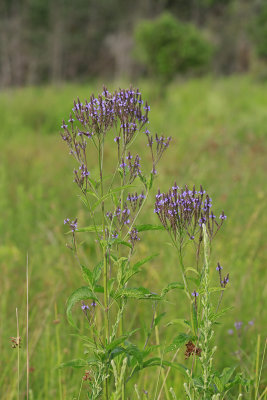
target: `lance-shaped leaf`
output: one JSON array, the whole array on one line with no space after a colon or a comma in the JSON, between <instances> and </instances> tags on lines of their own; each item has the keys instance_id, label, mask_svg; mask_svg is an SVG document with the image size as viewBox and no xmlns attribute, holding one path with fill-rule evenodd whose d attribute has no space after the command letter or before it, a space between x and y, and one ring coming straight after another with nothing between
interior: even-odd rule
<instances>
[{"instance_id":1,"label":"lance-shaped leaf","mask_svg":"<svg viewBox=\"0 0 267 400\"><path fill-rule=\"evenodd\" d=\"M181 333L177 336L176 336L172 343L168 346L167 347L165 351L166 353L172 351L179 349L182 346L187 342L190 340L193 340L194 336L183 333Z\"/></svg>"},{"instance_id":2,"label":"lance-shaped leaf","mask_svg":"<svg viewBox=\"0 0 267 400\"><path fill-rule=\"evenodd\" d=\"M84 300L91 299L99 303L98 299L97 298L93 293L91 289L87 286L83 287L81 287L73 292L70 296L67 301L67 308L66 313L68 321L73 327L77 328L74 322L72 315L72 309L75 304L80 301Z\"/></svg>"},{"instance_id":3,"label":"lance-shaped leaf","mask_svg":"<svg viewBox=\"0 0 267 400\"><path fill-rule=\"evenodd\" d=\"M175 282L171 282L173 283L169 283L165 288L164 287L161 293L161 297L163 297L170 291L176 289L182 289L183 291L184 287L184 284L183 283Z\"/></svg>"},{"instance_id":4,"label":"lance-shaped leaf","mask_svg":"<svg viewBox=\"0 0 267 400\"><path fill-rule=\"evenodd\" d=\"M135 226L138 231L139 232L155 230L164 230L165 228L161 225L144 224L140 225L137 225Z\"/></svg>"}]
</instances>

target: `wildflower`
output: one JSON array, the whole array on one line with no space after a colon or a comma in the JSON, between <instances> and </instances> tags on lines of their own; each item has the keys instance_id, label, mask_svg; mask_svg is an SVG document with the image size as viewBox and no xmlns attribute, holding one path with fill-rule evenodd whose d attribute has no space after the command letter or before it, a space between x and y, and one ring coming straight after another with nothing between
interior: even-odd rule
<instances>
[{"instance_id":1,"label":"wildflower","mask_svg":"<svg viewBox=\"0 0 267 400\"><path fill-rule=\"evenodd\" d=\"M199 296L199 293L194 290L194 292L192 292L192 296L196 298L197 297Z\"/></svg>"},{"instance_id":2,"label":"wildflower","mask_svg":"<svg viewBox=\"0 0 267 400\"><path fill-rule=\"evenodd\" d=\"M221 271L223 268L218 261L216 269L217 271Z\"/></svg>"},{"instance_id":3,"label":"wildflower","mask_svg":"<svg viewBox=\"0 0 267 400\"><path fill-rule=\"evenodd\" d=\"M242 328L243 322L239 321L238 321L234 323L234 325L236 329L236 330L240 330Z\"/></svg>"},{"instance_id":4,"label":"wildflower","mask_svg":"<svg viewBox=\"0 0 267 400\"><path fill-rule=\"evenodd\" d=\"M72 232L74 233L77 229L77 217L76 219L72 221L68 218L67 218L64 220L64 224L70 225L68 226L70 227Z\"/></svg>"},{"instance_id":5,"label":"wildflower","mask_svg":"<svg viewBox=\"0 0 267 400\"><path fill-rule=\"evenodd\" d=\"M81 308L83 311L88 310L89 310L89 306L84 303L83 303L81 307Z\"/></svg>"},{"instance_id":6,"label":"wildflower","mask_svg":"<svg viewBox=\"0 0 267 400\"><path fill-rule=\"evenodd\" d=\"M132 228L132 229L129 233L129 241L132 245L134 248L135 243L141 239L138 236L138 230L136 228Z\"/></svg>"},{"instance_id":7,"label":"wildflower","mask_svg":"<svg viewBox=\"0 0 267 400\"><path fill-rule=\"evenodd\" d=\"M229 329L228 332L229 335L233 335L234 332L233 329Z\"/></svg>"},{"instance_id":8,"label":"wildflower","mask_svg":"<svg viewBox=\"0 0 267 400\"><path fill-rule=\"evenodd\" d=\"M167 193L161 193L159 189L156 199L154 211L158 216L162 224L175 238L178 236L181 242L185 234L189 236L189 238L195 237L198 232L200 236L201 241L202 229L202 224L206 225L207 232L210 240L214 237L224 221L222 218L220 222L218 222L211 209L212 205L212 200L202 187L200 185L200 191L196 191L195 187L191 190L186 186L183 188L178 188L176 182ZM208 217L212 214L212 218Z\"/></svg>"}]
</instances>

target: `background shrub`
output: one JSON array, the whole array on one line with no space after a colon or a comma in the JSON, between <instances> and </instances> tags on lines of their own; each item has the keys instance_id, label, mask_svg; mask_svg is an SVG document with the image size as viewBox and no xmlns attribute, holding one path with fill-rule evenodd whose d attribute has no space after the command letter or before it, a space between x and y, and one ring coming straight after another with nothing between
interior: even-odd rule
<instances>
[{"instance_id":1,"label":"background shrub","mask_svg":"<svg viewBox=\"0 0 267 400\"><path fill-rule=\"evenodd\" d=\"M145 64L149 72L166 80L170 80L178 73L184 73L190 71L200 72L209 64L212 54L212 45L203 37L201 32L194 26L188 23L183 23L168 13L164 13L158 18L152 21L147 20L140 23L137 27L135 33L137 57Z\"/></svg>"}]
</instances>

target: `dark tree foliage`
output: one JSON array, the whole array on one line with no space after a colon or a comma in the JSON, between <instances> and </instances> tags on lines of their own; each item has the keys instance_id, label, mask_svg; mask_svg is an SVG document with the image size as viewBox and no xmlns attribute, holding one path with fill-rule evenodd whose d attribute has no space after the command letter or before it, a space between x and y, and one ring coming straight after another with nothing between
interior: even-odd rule
<instances>
[{"instance_id":1,"label":"dark tree foliage","mask_svg":"<svg viewBox=\"0 0 267 400\"><path fill-rule=\"evenodd\" d=\"M217 46L217 51L212 68L216 65L216 71L224 72L227 64L227 72L238 71L236 66L240 51L238 40L251 37L248 28L256 17L254 39L258 54L262 57L265 53L264 46L266 24L261 8L256 5L263 1L255 0L140 0L133 1L113 0L0 0L0 86L22 85L64 80L81 80L99 76L111 77L124 75L137 76L140 71L136 66L133 52L135 27L140 21L149 19L154 20L167 11L181 21L205 30ZM243 24L241 28L239 9L246 10L242 15ZM240 27L239 32L232 34L234 27ZM173 65L163 67L170 70L170 75Z\"/></svg>"}]
</instances>

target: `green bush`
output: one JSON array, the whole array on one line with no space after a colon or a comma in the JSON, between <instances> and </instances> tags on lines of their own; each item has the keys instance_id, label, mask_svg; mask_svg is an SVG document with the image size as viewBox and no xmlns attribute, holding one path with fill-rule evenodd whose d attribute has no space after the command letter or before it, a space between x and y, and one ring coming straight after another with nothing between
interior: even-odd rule
<instances>
[{"instance_id":1,"label":"green bush","mask_svg":"<svg viewBox=\"0 0 267 400\"><path fill-rule=\"evenodd\" d=\"M152 21L143 21L137 26L135 31L136 51L137 56L146 66L149 72L166 80L172 79L177 73L196 72L201 72L205 70L209 63L212 55L212 45L204 38L199 30L194 26L190 24L181 22L170 14L164 13L158 18Z\"/></svg>"},{"instance_id":2,"label":"green bush","mask_svg":"<svg viewBox=\"0 0 267 400\"><path fill-rule=\"evenodd\" d=\"M264 59L267 60L267 4L266 4L262 6L260 11L258 15L254 20L253 24L251 27L251 31L254 41L257 53L259 57Z\"/></svg>"}]
</instances>

